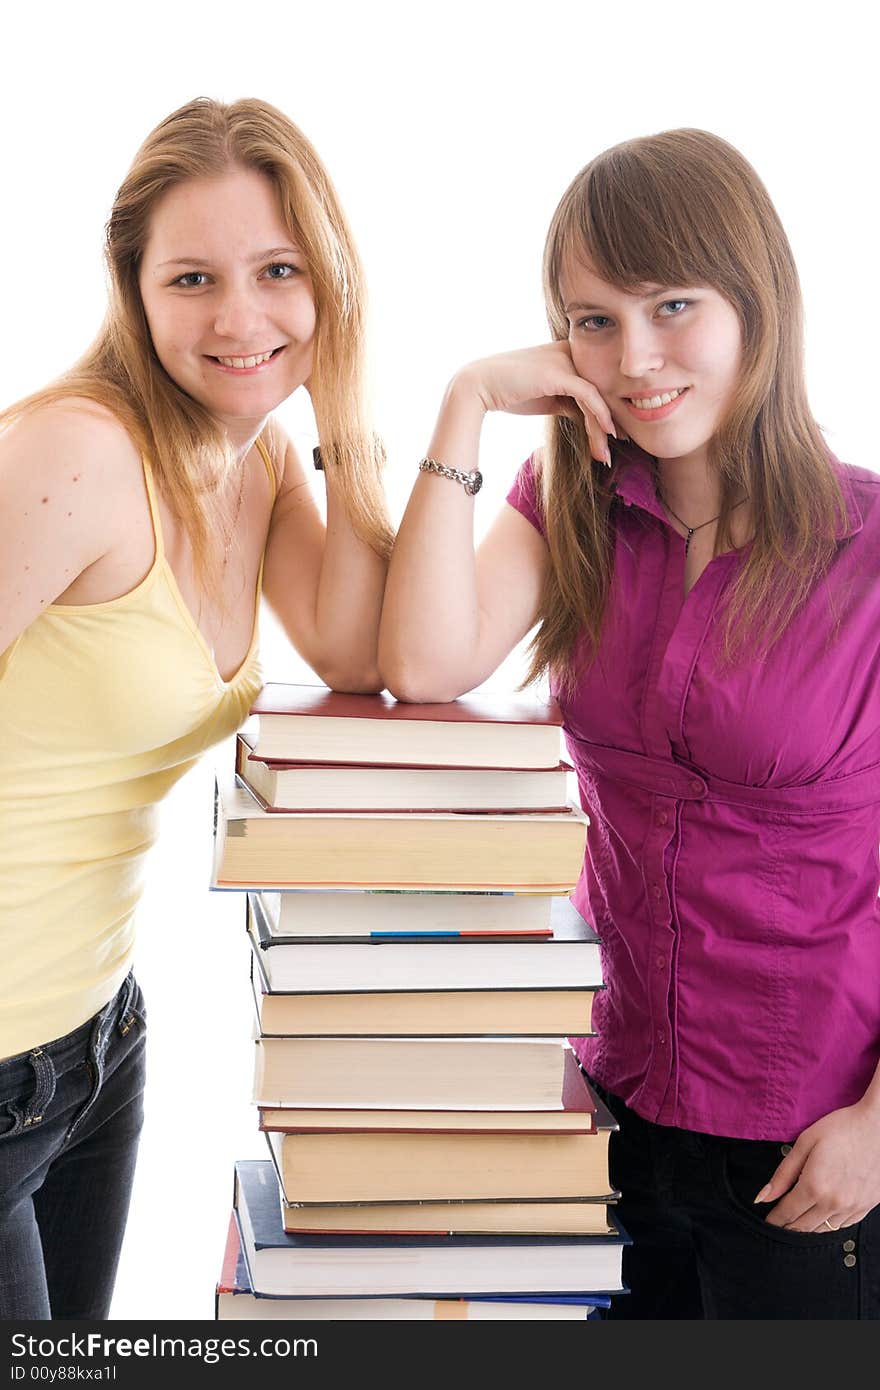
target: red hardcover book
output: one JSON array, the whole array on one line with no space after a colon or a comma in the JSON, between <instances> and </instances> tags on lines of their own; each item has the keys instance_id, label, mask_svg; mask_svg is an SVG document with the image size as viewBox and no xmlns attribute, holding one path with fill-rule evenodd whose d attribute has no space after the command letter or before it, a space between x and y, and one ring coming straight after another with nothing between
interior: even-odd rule
<instances>
[{"instance_id":1,"label":"red hardcover book","mask_svg":"<svg viewBox=\"0 0 880 1390\"><path fill-rule=\"evenodd\" d=\"M552 1200L575 1201L589 1199L607 1202L613 1198L608 1169L608 1142L617 1124L610 1112L597 1099L590 1131L553 1134L431 1130L376 1131L371 1129L337 1132L307 1130L267 1132L267 1140L286 1204L330 1206L365 1203L467 1201L520 1203Z\"/></svg>"},{"instance_id":2,"label":"red hardcover book","mask_svg":"<svg viewBox=\"0 0 880 1390\"><path fill-rule=\"evenodd\" d=\"M592 1091L572 1051L566 1049L560 1095L555 1108L524 1110L417 1110L407 1109L311 1108L259 1107L261 1131L285 1133L419 1133L514 1134L595 1133L599 1101Z\"/></svg>"},{"instance_id":3,"label":"red hardcover book","mask_svg":"<svg viewBox=\"0 0 880 1390\"><path fill-rule=\"evenodd\" d=\"M266 761L431 767L460 767L557 769L560 761L562 713L555 700L539 700L527 694L480 691L441 704L410 704L397 701L386 692L367 695L338 693L323 686L267 683L252 707L253 754Z\"/></svg>"},{"instance_id":4,"label":"red hardcover book","mask_svg":"<svg viewBox=\"0 0 880 1390\"><path fill-rule=\"evenodd\" d=\"M237 1224L233 1211L230 1215L220 1277L216 1289L217 1294L234 1292L236 1288L236 1269L240 1256L240 1242Z\"/></svg>"},{"instance_id":5,"label":"red hardcover book","mask_svg":"<svg viewBox=\"0 0 880 1390\"><path fill-rule=\"evenodd\" d=\"M563 811L567 804L567 774L573 771L571 765L561 760L553 769L412 767L339 763L285 762L255 757L252 738L241 731L236 740L236 772L266 811L315 812L373 811L412 812L498 812Z\"/></svg>"}]
</instances>

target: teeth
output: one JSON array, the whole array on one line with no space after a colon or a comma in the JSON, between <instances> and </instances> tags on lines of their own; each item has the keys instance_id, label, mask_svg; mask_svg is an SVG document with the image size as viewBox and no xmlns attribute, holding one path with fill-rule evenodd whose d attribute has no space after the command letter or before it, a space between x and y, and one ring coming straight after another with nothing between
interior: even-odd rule
<instances>
[{"instance_id":1,"label":"teeth","mask_svg":"<svg viewBox=\"0 0 880 1390\"><path fill-rule=\"evenodd\" d=\"M250 356L245 358L237 357L218 357L217 360L223 365L240 369L253 367L270 359L273 354L271 351L255 356Z\"/></svg>"},{"instance_id":2,"label":"teeth","mask_svg":"<svg viewBox=\"0 0 880 1390\"><path fill-rule=\"evenodd\" d=\"M672 401L682 394L681 388L649 398L636 399L631 397L632 404L638 409L644 410L655 409Z\"/></svg>"}]
</instances>

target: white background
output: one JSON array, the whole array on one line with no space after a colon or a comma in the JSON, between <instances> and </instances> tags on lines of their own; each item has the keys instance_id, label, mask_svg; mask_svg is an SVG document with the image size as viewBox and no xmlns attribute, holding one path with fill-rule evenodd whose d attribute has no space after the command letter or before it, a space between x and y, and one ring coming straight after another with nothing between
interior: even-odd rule
<instances>
[{"instance_id":1,"label":"white background","mask_svg":"<svg viewBox=\"0 0 880 1390\"><path fill-rule=\"evenodd\" d=\"M0 234L2 399L9 402L63 370L91 339L104 313L100 234L114 194L140 141L163 116L195 95L263 97L285 110L314 142L334 177L365 261L370 285L376 410L389 450L388 489L395 521L403 508L443 387L456 366L481 354L545 340L539 262L546 226L565 185L591 156L619 140L679 125L703 126L738 145L768 185L795 247L807 305L809 383L813 407L839 457L876 468L870 419L877 407L876 67L857 0L820 6L748 0L729 6L686 3L445 3L441 5L200 3L98 4L42 6L35 19L4 15L0 132L4 192ZM148 1117L113 1313L117 1318L211 1318L237 1158L264 1156L249 1100L251 1059L249 998L241 897L208 892L212 771L207 759L165 803L162 840L150 864L136 964L151 1013ZM484 490L478 501L478 531L485 529L521 460L540 439L540 421L492 418L484 431ZM268 679L312 678L269 622L263 624L263 657ZM314 441L307 400L292 400L281 416L307 452ZM524 669L518 652L492 681L512 685Z\"/></svg>"}]
</instances>

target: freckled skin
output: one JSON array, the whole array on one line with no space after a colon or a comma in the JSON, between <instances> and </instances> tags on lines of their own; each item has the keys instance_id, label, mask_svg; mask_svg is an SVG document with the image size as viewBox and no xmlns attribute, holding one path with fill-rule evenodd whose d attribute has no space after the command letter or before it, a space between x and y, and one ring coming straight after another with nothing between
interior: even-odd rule
<instances>
[{"instance_id":1,"label":"freckled skin","mask_svg":"<svg viewBox=\"0 0 880 1390\"><path fill-rule=\"evenodd\" d=\"M41 498L42 503L44 504L48 503L49 499L48 496Z\"/></svg>"}]
</instances>

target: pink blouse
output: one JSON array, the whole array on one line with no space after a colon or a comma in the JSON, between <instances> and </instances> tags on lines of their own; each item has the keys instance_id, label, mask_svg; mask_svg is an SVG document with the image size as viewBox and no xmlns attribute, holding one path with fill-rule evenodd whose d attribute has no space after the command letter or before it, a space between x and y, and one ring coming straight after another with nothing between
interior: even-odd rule
<instances>
[{"instance_id":1,"label":"pink blouse","mask_svg":"<svg viewBox=\"0 0 880 1390\"><path fill-rule=\"evenodd\" d=\"M750 1139L791 1140L818 1117L862 1098L880 1056L880 476L838 463L850 518L830 570L765 658L722 669L718 661L725 595L742 562L742 551L717 556L684 597L684 541L670 525L656 496L651 458L628 444L616 481L614 576L600 653L568 701L550 684L562 706L566 738L590 823L584 867L572 899L602 937L605 982L593 1010L597 1036L573 1042L588 1072L647 1120L703 1132ZM507 500L541 531L531 459L521 469Z\"/></svg>"}]
</instances>

